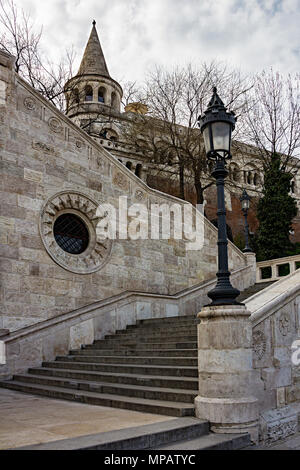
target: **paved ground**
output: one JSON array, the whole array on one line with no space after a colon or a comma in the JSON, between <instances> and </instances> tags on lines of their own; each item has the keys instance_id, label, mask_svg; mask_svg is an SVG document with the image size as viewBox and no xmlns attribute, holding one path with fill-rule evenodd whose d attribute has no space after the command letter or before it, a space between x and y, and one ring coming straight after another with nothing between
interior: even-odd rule
<instances>
[{"instance_id":1,"label":"paved ground","mask_svg":"<svg viewBox=\"0 0 300 470\"><path fill-rule=\"evenodd\" d=\"M87 405L73 402L45 398L0 388L0 450L9 449L34 444L42 443L90 434L116 430L176 419L172 417L91 405ZM270 447L256 446L250 450L300 450L300 432L278 444Z\"/></svg>"},{"instance_id":2,"label":"paved ground","mask_svg":"<svg viewBox=\"0 0 300 470\"><path fill-rule=\"evenodd\" d=\"M66 401L45 398L0 388L0 450L47 442L90 434L116 430L174 419L173 417L152 414L84 404Z\"/></svg>"}]
</instances>

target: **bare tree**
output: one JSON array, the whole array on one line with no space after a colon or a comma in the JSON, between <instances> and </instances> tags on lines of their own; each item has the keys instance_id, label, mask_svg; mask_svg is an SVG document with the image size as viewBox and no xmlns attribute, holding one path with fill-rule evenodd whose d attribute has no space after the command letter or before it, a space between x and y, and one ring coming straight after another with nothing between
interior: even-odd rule
<instances>
[{"instance_id":1,"label":"bare tree","mask_svg":"<svg viewBox=\"0 0 300 470\"><path fill-rule=\"evenodd\" d=\"M272 162L272 157L276 155L280 156L281 166L281 171L297 173L300 151L300 75L296 74L285 77L271 69L269 72L264 71L256 76L255 80L255 84L249 96L243 123L243 137L246 142L255 145L264 170L267 170Z\"/></svg>"},{"instance_id":2,"label":"bare tree","mask_svg":"<svg viewBox=\"0 0 300 470\"><path fill-rule=\"evenodd\" d=\"M204 112L211 97L213 85L217 84L222 91L222 96L232 109L241 110L244 105L246 91L250 88L248 82L239 72L231 70L224 64L212 62L208 64L203 64L199 67L194 67L190 64L186 67L167 71L161 68L157 68L148 76L144 88L140 94L140 100L147 105L149 112L145 115L134 114L130 123L125 122L123 133L127 142L131 142L141 154L150 161L160 164L159 169L179 180L179 197L185 199L185 189L187 185L191 185L196 189L197 203L203 203L205 190L213 184L208 172L206 155L204 145L198 126L198 117Z\"/></svg>"},{"instance_id":3,"label":"bare tree","mask_svg":"<svg viewBox=\"0 0 300 470\"><path fill-rule=\"evenodd\" d=\"M22 9L19 9L13 0L0 0L0 47L7 52L15 57L15 71L23 78L34 88L62 111L65 109L64 85L73 74L72 69L75 57L73 49L67 50L64 56L56 66L48 60L44 59L40 43L43 28L37 29L31 19L29 14Z\"/></svg>"}]
</instances>

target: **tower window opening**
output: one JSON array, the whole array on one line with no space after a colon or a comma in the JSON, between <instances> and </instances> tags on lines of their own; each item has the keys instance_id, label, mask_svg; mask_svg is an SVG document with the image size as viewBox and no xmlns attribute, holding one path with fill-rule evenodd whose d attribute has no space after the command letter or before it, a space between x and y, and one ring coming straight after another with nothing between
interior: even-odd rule
<instances>
[{"instance_id":1,"label":"tower window opening","mask_svg":"<svg viewBox=\"0 0 300 470\"><path fill-rule=\"evenodd\" d=\"M100 87L98 91L98 102L105 103L105 88L101 87Z\"/></svg>"},{"instance_id":2,"label":"tower window opening","mask_svg":"<svg viewBox=\"0 0 300 470\"><path fill-rule=\"evenodd\" d=\"M92 101L93 99L93 91L91 86L86 86L85 89L85 101Z\"/></svg>"}]
</instances>

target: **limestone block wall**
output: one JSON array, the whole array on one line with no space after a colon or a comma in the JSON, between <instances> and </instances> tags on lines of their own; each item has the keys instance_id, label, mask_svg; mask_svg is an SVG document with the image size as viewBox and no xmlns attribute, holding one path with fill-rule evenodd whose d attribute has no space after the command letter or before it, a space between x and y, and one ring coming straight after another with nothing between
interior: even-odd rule
<instances>
[{"instance_id":1,"label":"limestone block wall","mask_svg":"<svg viewBox=\"0 0 300 470\"><path fill-rule=\"evenodd\" d=\"M113 156L44 99L12 71L12 61L10 56L0 53L0 168L1 172L0 189L0 261L1 265L0 318L0 328L7 328L13 331L120 293L126 290L134 290L159 294L173 294L200 282L214 277L217 269L217 230L204 219L204 245L199 251L186 251L186 240L114 240L111 246L102 247L94 240L94 245L82 256L75 259L61 252L55 244L51 228L58 213L69 212L80 213L93 232L96 221L96 208L99 203L109 202L117 207L120 196L128 195L128 203L145 203L148 208L151 203L181 204L183 208L185 202L151 189L125 167ZM233 245L229 244L230 270L246 266L246 257Z\"/></svg>"},{"instance_id":2,"label":"limestone block wall","mask_svg":"<svg viewBox=\"0 0 300 470\"><path fill-rule=\"evenodd\" d=\"M260 377L264 388L256 388L257 397L260 403L262 439L270 443L283 438L297 430L297 412L300 412L300 270L293 273L253 296L246 303L246 307L252 312L251 319L253 327L253 367L260 372Z\"/></svg>"}]
</instances>

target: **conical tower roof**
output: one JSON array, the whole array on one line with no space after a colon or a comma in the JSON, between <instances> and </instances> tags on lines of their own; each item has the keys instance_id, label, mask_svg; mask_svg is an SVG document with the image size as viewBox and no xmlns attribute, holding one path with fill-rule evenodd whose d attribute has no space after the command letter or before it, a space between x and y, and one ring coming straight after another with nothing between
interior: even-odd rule
<instances>
[{"instance_id":1,"label":"conical tower roof","mask_svg":"<svg viewBox=\"0 0 300 470\"><path fill-rule=\"evenodd\" d=\"M110 78L110 77L106 63L101 46L97 32L96 27L96 22L94 19L92 30L87 44L84 53L81 63L79 68L78 75L84 75L88 74L99 75L104 76Z\"/></svg>"}]
</instances>

